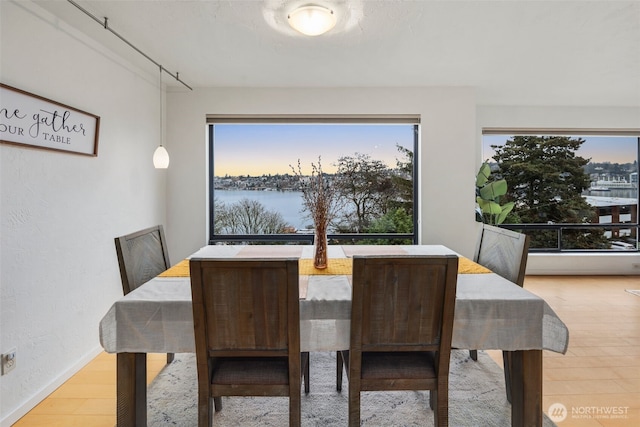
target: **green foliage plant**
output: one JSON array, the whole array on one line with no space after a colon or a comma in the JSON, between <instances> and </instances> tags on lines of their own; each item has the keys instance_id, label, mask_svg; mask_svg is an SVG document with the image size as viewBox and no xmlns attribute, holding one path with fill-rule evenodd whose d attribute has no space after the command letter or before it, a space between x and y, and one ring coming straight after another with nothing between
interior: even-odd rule
<instances>
[{"instance_id":1,"label":"green foliage plant","mask_svg":"<svg viewBox=\"0 0 640 427\"><path fill-rule=\"evenodd\" d=\"M388 212L383 216L373 221L371 225L367 228L366 233L378 233L382 234L389 233L411 233L413 230L413 218L406 212L404 208L398 208ZM396 245L408 245L412 244L412 239L365 239L357 244Z\"/></svg>"},{"instance_id":2,"label":"green foliage plant","mask_svg":"<svg viewBox=\"0 0 640 427\"><path fill-rule=\"evenodd\" d=\"M508 202L503 205L500 204L502 199L507 193L508 186L505 179L495 180L491 181L491 166L485 161L481 166L476 176L476 201L481 212L479 221L495 225L503 223L507 216L514 207L514 202Z\"/></svg>"}]
</instances>

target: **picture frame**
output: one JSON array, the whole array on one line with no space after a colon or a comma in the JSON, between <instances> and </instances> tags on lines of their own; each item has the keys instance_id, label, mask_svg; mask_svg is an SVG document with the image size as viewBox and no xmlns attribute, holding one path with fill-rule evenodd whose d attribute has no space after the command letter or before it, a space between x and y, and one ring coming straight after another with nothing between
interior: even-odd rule
<instances>
[{"instance_id":1,"label":"picture frame","mask_svg":"<svg viewBox=\"0 0 640 427\"><path fill-rule=\"evenodd\" d=\"M98 146L100 117L67 105L0 83L0 143L32 147L96 157L98 153Z\"/></svg>"}]
</instances>

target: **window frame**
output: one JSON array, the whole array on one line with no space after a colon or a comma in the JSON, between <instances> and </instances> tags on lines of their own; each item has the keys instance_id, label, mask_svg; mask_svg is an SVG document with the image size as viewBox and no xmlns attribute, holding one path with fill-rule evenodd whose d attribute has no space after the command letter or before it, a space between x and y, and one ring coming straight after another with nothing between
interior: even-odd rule
<instances>
[{"instance_id":1,"label":"window frame","mask_svg":"<svg viewBox=\"0 0 640 427\"><path fill-rule=\"evenodd\" d=\"M399 115L393 114L379 115L247 115L208 114L206 118L208 155L208 180L207 203L209 220L208 245L219 244L257 242L264 244L280 242L298 244L313 244L315 233L303 234L257 234L245 235L215 234L215 216L214 201L215 197L214 180L215 176L214 159L214 128L216 124L354 124L358 125L375 124L401 124L412 125L414 134L413 143L413 168L412 172L413 188L413 210L412 215L413 233L336 233L327 235L329 242L338 242L342 244L355 243L361 240L386 239L410 239L413 245L418 243L418 221L420 207L418 203L419 186L418 173L419 156L418 151L421 120L419 115Z\"/></svg>"},{"instance_id":2,"label":"window frame","mask_svg":"<svg viewBox=\"0 0 640 427\"><path fill-rule=\"evenodd\" d=\"M499 224L498 226L503 228L521 232L541 230L555 230L557 234L557 244L555 248L529 248L529 252L546 253L616 253L640 253L640 183L639 181L636 196L636 217L631 222L625 223L572 224L568 223L545 224L539 223L513 224ZM578 229L603 229L607 230L624 229L635 229L636 249L621 250L617 249L571 249L562 247L563 231ZM482 127L482 150L484 146L484 135L534 136L564 136L575 137L598 136L623 136L636 138L636 162L640 170L640 129L620 129L568 128L520 128Z\"/></svg>"}]
</instances>

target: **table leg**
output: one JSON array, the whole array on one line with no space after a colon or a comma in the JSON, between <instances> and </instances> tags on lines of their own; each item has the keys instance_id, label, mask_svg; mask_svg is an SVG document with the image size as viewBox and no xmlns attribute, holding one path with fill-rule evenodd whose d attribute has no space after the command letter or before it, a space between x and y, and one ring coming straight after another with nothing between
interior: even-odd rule
<instances>
[{"instance_id":1,"label":"table leg","mask_svg":"<svg viewBox=\"0 0 640 427\"><path fill-rule=\"evenodd\" d=\"M146 394L146 353L117 353L117 427L138 427L147 425L146 420L147 403Z\"/></svg>"},{"instance_id":2,"label":"table leg","mask_svg":"<svg viewBox=\"0 0 640 427\"><path fill-rule=\"evenodd\" d=\"M526 351L517 351L511 352L512 378L511 376L512 386L511 390L512 396L512 427L541 427L543 419L542 400L542 350L528 350Z\"/></svg>"}]
</instances>

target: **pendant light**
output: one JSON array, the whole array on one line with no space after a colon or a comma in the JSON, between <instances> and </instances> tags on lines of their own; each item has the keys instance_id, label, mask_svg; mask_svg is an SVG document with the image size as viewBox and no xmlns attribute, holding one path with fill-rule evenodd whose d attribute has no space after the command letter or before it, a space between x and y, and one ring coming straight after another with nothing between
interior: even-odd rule
<instances>
[{"instance_id":1,"label":"pendant light","mask_svg":"<svg viewBox=\"0 0 640 427\"><path fill-rule=\"evenodd\" d=\"M153 157L153 161L155 168L159 168L164 169L168 168L169 162L169 155L167 151L163 146L163 123L162 100L162 75L163 71L173 77L184 86L190 90L192 90L192 88L179 78L178 71L175 75L154 60L124 37L109 26L109 22L107 17L105 17L103 22L102 20L89 12L73 0L66 0L103 27L104 29L109 31L154 64L159 66L160 74L160 86L159 90L160 94L160 145L155 151Z\"/></svg>"},{"instance_id":2,"label":"pendant light","mask_svg":"<svg viewBox=\"0 0 640 427\"><path fill-rule=\"evenodd\" d=\"M159 68L160 72L159 86L160 100L160 144L155 151L153 155L153 163L155 168L160 169L164 169L168 168L169 164L169 155L167 151L163 146L163 111L162 104L163 106L162 93L162 73L163 69L161 65Z\"/></svg>"}]
</instances>

